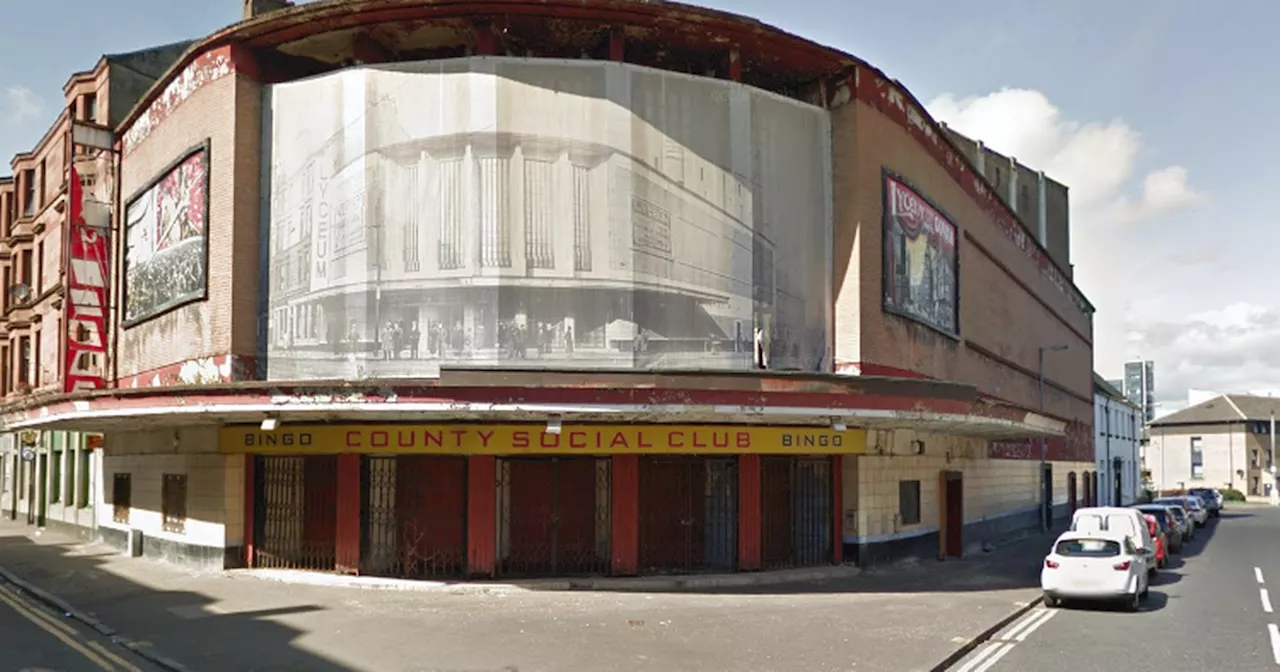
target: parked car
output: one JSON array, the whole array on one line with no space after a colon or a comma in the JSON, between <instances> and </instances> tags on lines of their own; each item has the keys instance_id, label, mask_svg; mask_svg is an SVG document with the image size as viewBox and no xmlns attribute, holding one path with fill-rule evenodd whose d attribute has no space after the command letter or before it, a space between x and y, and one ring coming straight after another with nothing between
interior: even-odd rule
<instances>
[{"instance_id":1,"label":"parked car","mask_svg":"<svg viewBox=\"0 0 1280 672\"><path fill-rule=\"evenodd\" d=\"M1183 496L1185 502L1184 507L1189 509L1191 516L1195 521L1197 527L1203 527L1207 524L1209 517L1209 511L1200 498L1193 496Z\"/></svg>"},{"instance_id":2,"label":"parked car","mask_svg":"<svg viewBox=\"0 0 1280 672\"><path fill-rule=\"evenodd\" d=\"M1211 488L1192 488L1187 492L1191 495L1199 497L1206 506L1210 516L1219 518L1223 503L1223 498L1221 493L1215 489Z\"/></svg>"},{"instance_id":3,"label":"parked car","mask_svg":"<svg viewBox=\"0 0 1280 672\"><path fill-rule=\"evenodd\" d=\"M1161 569L1167 565L1167 548L1166 535L1157 518L1151 514L1144 514L1144 519L1147 523L1149 532L1152 536L1155 544L1156 550L1155 558L1156 560L1156 568Z\"/></svg>"},{"instance_id":4,"label":"parked car","mask_svg":"<svg viewBox=\"0 0 1280 672\"><path fill-rule=\"evenodd\" d=\"M1195 530L1195 526L1194 521L1188 512L1183 508L1181 504L1172 504L1167 502L1159 505L1164 506L1178 519L1184 542L1194 538Z\"/></svg>"},{"instance_id":5,"label":"parked car","mask_svg":"<svg viewBox=\"0 0 1280 672\"><path fill-rule=\"evenodd\" d=\"M1153 574L1158 571L1155 560L1156 550L1155 543L1148 529L1148 525L1140 512L1132 508L1108 507L1088 507L1079 509L1073 514L1071 530L1083 532L1114 532L1134 539L1134 546L1143 551L1147 559L1146 568Z\"/></svg>"},{"instance_id":6,"label":"parked car","mask_svg":"<svg viewBox=\"0 0 1280 672\"><path fill-rule=\"evenodd\" d=\"M1181 507L1185 512L1187 516L1193 523L1194 527L1203 527L1207 520L1207 513L1202 506L1199 505L1195 498L1187 496L1174 496L1172 497L1164 497L1156 499L1153 503L1162 504Z\"/></svg>"},{"instance_id":7,"label":"parked car","mask_svg":"<svg viewBox=\"0 0 1280 672\"><path fill-rule=\"evenodd\" d=\"M1145 504L1132 507L1144 514L1153 515L1159 520L1166 535L1167 551L1174 553L1180 553L1183 545L1184 525L1168 506L1154 504Z\"/></svg>"},{"instance_id":8,"label":"parked car","mask_svg":"<svg viewBox=\"0 0 1280 672\"><path fill-rule=\"evenodd\" d=\"M1043 563L1041 579L1045 607L1059 607L1063 600L1121 601L1128 611L1137 611L1149 590L1148 556L1130 535L1117 531L1068 531L1059 536Z\"/></svg>"}]
</instances>

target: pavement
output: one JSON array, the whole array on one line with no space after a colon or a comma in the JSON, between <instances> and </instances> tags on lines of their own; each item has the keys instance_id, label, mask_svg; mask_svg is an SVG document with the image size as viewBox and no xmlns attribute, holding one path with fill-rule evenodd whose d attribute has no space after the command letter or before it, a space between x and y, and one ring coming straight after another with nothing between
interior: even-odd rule
<instances>
[{"instance_id":1,"label":"pavement","mask_svg":"<svg viewBox=\"0 0 1280 672\"><path fill-rule=\"evenodd\" d=\"M127 558L104 547L5 521L0 522L0 580L63 610L86 636L97 633L154 669L179 670L443 671L448 670L523 672L562 670L622 671L927 672L965 648L978 645L986 631L1033 606L1039 596L1037 571L1050 538L1037 534L965 560L927 561L878 570L792 575L787 583L770 583L777 575L760 574L749 586L710 580L677 584L595 581L590 589L491 585L480 589L372 590L360 585L318 585L263 578L247 571L197 572L149 560ZM0 651L33 648L26 634L0 634ZM58 662L48 669L101 669Z\"/></svg>"},{"instance_id":2,"label":"pavement","mask_svg":"<svg viewBox=\"0 0 1280 672\"><path fill-rule=\"evenodd\" d=\"M1280 556L1275 551L1280 532L1280 508L1229 503L1221 518L1209 522L1151 585L1149 598L1137 614L1102 605L1070 604L1053 610L1038 606L997 633L965 658L948 668L951 672L1073 672L1080 670L1135 672L1185 670L1257 670L1280 669L1280 618L1274 613L1270 591L1277 590L1275 599L1280 602Z\"/></svg>"}]
</instances>

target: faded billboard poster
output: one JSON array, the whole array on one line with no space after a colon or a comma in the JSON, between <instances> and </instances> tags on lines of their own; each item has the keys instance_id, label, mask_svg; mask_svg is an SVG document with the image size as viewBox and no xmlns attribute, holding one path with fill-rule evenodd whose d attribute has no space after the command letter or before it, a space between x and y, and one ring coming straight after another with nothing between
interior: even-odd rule
<instances>
[{"instance_id":1,"label":"faded billboard poster","mask_svg":"<svg viewBox=\"0 0 1280 672\"><path fill-rule=\"evenodd\" d=\"M957 226L900 178L886 172L884 179L884 202L883 307L889 312L920 322L937 330L952 335L958 334L957 262Z\"/></svg>"},{"instance_id":2,"label":"faded billboard poster","mask_svg":"<svg viewBox=\"0 0 1280 672\"><path fill-rule=\"evenodd\" d=\"M558 368L743 370L755 368L754 343L760 339L772 369L829 371L831 192L829 118L824 110L727 82L699 79L615 63L471 58L355 69L271 88L267 377L273 380L436 376L442 366Z\"/></svg>"},{"instance_id":3,"label":"faded billboard poster","mask_svg":"<svg viewBox=\"0 0 1280 672\"><path fill-rule=\"evenodd\" d=\"M127 203L125 210L125 275L123 324L127 326L144 321L185 303L205 297L207 293L207 259L206 228L209 178L208 147L204 146L187 154Z\"/></svg>"}]
</instances>

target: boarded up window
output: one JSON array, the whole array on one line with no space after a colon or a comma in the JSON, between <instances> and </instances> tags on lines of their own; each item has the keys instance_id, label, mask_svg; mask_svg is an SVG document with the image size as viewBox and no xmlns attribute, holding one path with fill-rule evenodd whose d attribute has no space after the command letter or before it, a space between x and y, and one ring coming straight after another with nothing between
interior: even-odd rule
<instances>
[{"instance_id":1,"label":"boarded up window","mask_svg":"<svg viewBox=\"0 0 1280 672\"><path fill-rule=\"evenodd\" d=\"M162 527L163 531L181 534L185 532L185 524L187 516L187 476L183 474L164 474L162 485Z\"/></svg>"},{"instance_id":2,"label":"boarded up window","mask_svg":"<svg viewBox=\"0 0 1280 672\"><path fill-rule=\"evenodd\" d=\"M901 525L912 525L919 524L921 520L920 481L916 480L899 481L899 502Z\"/></svg>"},{"instance_id":3,"label":"boarded up window","mask_svg":"<svg viewBox=\"0 0 1280 672\"><path fill-rule=\"evenodd\" d=\"M129 520L132 490L131 483L131 473L118 473L114 475L112 488L113 522L127 524Z\"/></svg>"}]
</instances>

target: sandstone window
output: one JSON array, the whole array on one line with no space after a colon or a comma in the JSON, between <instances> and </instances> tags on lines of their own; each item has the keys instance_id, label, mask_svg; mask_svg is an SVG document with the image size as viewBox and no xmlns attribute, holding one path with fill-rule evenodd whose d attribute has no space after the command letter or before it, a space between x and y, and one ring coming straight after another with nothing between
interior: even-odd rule
<instances>
[{"instance_id":1,"label":"sandstone window","mask_svg":"<svg viewBox=\"0 0 1280 672\"><path fill-rule=\"evenodd\" d=\"M90 93L82 96L80 110L82 120L90 122L97 122L98 112L97 98L95 93Z\"/></svg>"},{"instance_id":2,"label":"sandstone window","mask_svg":"<svg viewBox=\"0 0 1280 672\"><path fill-rule=\"evenodd\" d=\"M23 197L22 210L24 217L30 217L35 215L37 206L36 175L34 169L26 169L21 173L22 177Z\"/></svg>"}]
</instances>

